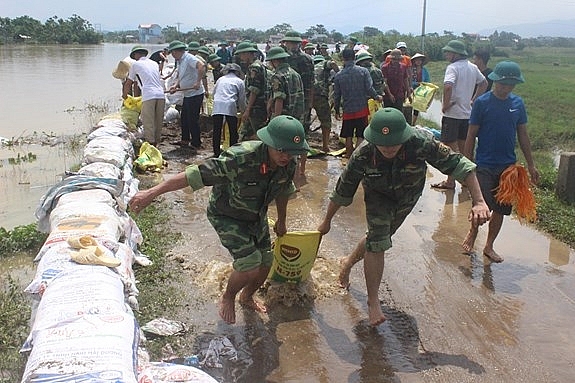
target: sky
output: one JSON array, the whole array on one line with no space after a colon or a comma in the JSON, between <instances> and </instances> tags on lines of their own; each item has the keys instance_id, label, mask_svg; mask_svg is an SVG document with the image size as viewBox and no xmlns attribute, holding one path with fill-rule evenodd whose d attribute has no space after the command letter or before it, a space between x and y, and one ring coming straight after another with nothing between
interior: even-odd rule
<instances>
[{"instance_id":1,"label":"sky","mask_svg":"<svg viewBox=\"0 0 575 383\"><path fill-rule=\"evenodd\" d=\"M14 18L26 15L43 22L54 15L66 19L75 14L90 22L98 31L135 30L139 24L158 24L162 27L171 26L178 27L182 33L198 27L219 29L236 28L266 30L278 24L288 23L296 30L303 32L311 26L323 24L328 31L337 30L345 35L362 30L364 26L375 27L382 31L394 29L404 34L422 35L423 3L426 1L425 33L451 31L457 34L465 33L476 33L502 26L549 21L554 21L559 25L575 18L575 0L483 0L476 2L460 0L244 0L227 1L183 0L158 1L154 0L97 0L93 2L88 0L0 0L0 17Z\"/></svg>"}]
</instances>

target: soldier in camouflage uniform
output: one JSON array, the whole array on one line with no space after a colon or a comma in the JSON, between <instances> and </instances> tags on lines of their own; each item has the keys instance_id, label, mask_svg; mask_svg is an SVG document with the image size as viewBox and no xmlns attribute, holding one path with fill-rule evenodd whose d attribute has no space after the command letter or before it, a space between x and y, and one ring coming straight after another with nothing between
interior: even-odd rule
<instances>
[{"instance_id":1,"label":"soldier in camouflage uniform","mask_svg":"<svg viewBox=\"0 0 575 383\"><path fill-rule=\"evenodd\" d=\"M436 140L431 133L423 129L414 128L407 124L402 112L392 108L384 108L375 113L370 124L365 131L365 140L353 153L346 167L337 182L335 189L331 195L325 217L318 229L323 235L329 232L332 218L341 206L349 206L360 183L363 185L368 230L365 238L361 240L352 254L343 260L339 278L340 285L346 289L349 285L349 276L352 266L364 258L364 269L367 289L369 322L373 327L385 321L378 294L384 267L384 254L392 245L391 237L401 225L421 196L426 180L427 162L444 173L451 174L460 181L466 181L472 198L472 206L468 219L479 226L489 220L490 212L483 198L475 173L475 164L462 155L451 151L450 148Z\"/></svg>"},{"instance_id":2,"label":"soldier in camouflage uniform","mask_svg":"<svg viewBox=\"0 0 575 383\"><path fill-rule=\"evenodd\" d=\"M322 150L327 153L329 150L329 139L332 125L331 116L331 108L329 100L330 86L332 78L331 73L334 66L337 68L337 64L331 60L325 61L323 56L319 55L314 56L315 68L314 66L315 78L313 92L314 92L313 103L313 107L320 122L320 127L322 131Z\"/></svg>"},{"instance_id":3,"label":"soldier in camouflage uniform","mask_svg":"<svg viewBox=\"0 0 575 383\"><path fill-rule=\"evenodd\" d=\"M242 122L240 133L240 141L255 139L256 133L260 128L264 127L268 119L267 106L267 101L270 91L270 87L268 79L271 75L263 63L255 58L257 50L250 42L241 42L236 49L235 54L239 59L243 66L247 67L247 71L245 79L245 83L247 102L247 107L241 118Z\"/></svg>"},{"instance_id":4,"label":"soldier in camouflage uniform","mask_svg":"<svg viewBox=\"0 0 575 383\"><path fill-rule=\"evenodd\" d=\"M271 78L271 94L268 103L269 114L273 117L283 114L292 116L302 122L304 117L304 95L302 81L300 76L295 70L291 68L287 62L289 54L280 47L272 47L268 53L266 60L270 62L275 71Z\"/></svg>"},{"instance_id":5,"label":"soldier in camouflage uniform","mask_svg":"<svg viewBox=\"0 0 575 383\"><path fill-rule=\"evenodd\" d=\"M212 68L213 80L214 84L216 83L219 78L223 76L222 72L223 66L221 65L220 58L216 53L210 55L208 58L209 63Z\"/></svg>"},{"instance_id":6,"label":"soldier in camouflage uniform","mask_svg":"<svg viewBox=\"0 0 575 383\"><path fill-rule=\"evenodd\" d=\"M181 189L189 186L195 191L207 186L212 186L207 212L208 219L216 231L222 244L229 250L234 259L233 268L221 301L219 314L224 321L231 324L235 322L235 297L242 290L239 299L241 304L257 311L266 312L264 304L255 301L253 296L265 281L270 270L273 259L267 214L269 204L275 200L277 211L277 221L273 229L279 237L287 232L286 223L287 207L289 196L295 192L293 181L296 168L296 163L293 156L309 151L303 127L299 121L290 116L278 116L256 133L261 141L246 141L231 147L216 158L211 158L198 165L190 165L182 172L150 189L138 192L129 203L130 209L137 213L152 202L154 198L164 193Z\"/></svg>"},{"instance_id":7,"label":"soldier in camouflage uniform","mask_svg":"<svg viewBox=\"0 0 575 383\"><path fill-rule=\"evenodd\" d=\"M369 71L373 83L373 87L378 95L383 97L388 89L386 84L385 79L380 69L375 66L372 61L373 56L367 52L363 52L356 56L355 64L364 67Z\"/></svg>"},{"instance_id":8,"label":"soldier in camouflage uniform","mask_svg":"<svg viewBox=\"0 0 575 383\"><path fill-rule=\"evenodd\" d=\"M305 110L303 124L308 135L311 123L311 110L313 103L314 66L312 57L301 50L302 39L299 33L295 31L287 31L282 41L286 49L286 50L290 55L288 58L288 64L301 76L304 92ZM306 155L301 157L300 166L300 173L302 176L305 172Z\"/></svg>"}]
</instances>

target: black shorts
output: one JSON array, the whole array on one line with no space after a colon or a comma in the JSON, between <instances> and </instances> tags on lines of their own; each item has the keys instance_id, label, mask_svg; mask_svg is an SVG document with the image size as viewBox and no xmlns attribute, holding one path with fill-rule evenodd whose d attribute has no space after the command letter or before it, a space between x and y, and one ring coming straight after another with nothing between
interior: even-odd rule
<instances>
[{"instance_id":1,"label":"black shorts","mask_svg":"<svg viewBox=\"0 0 575 383\"><path fill-rule=\"evenodd\" d=\"M340 137L344 138L353 137L355 131L355 137L362 138L364 131L368 124L368 116L355 119L343 120L340 135Z\"/></svg>"},{"instance_id":2,"label":"black shorts","mask_svg":"<svg viewBox=\"0 0 575 383\"><path fill-rule=\"evenodd\" d=\"M484 199L490 210L497 212L503 215L510 215L512 210L512 206L500 204L496 201L495 194L496 196L496 190L499 185L501 173L508 167L496 168L485 168L477 167L476 174L481 190Z\"/></svg>"},{"instance_id":3,"label":"black shorts","mask_svg":"<svg viewBox=\"0 0 575 383\"><path fill-rule=\"evenodd\" d=\"M448 117L442 117L441 128L441 136L440 141L444 143L448 143L455 142L459 140L466 140L468 131L469 121L468 119L456 119Z\"/></svg>"}]
</instances>

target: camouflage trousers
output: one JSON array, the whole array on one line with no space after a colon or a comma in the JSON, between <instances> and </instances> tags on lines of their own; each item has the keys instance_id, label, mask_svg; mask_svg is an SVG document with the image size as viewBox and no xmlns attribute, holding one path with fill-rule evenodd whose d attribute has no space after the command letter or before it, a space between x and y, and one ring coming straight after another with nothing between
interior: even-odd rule
<instances>
[{"instance_id":1,"label":"camouflage trousers","mask_svg":"<svg viewBox=\"0 0 575 383\"><path fill-rule=\"evenodd\" d=\"M364 199L366 207L366 215L368 229L366 237L366 249L370 252L383 252L392 247L391 237L403 223L417 202L420 195L411 198L398 201L390 200L388 196L372 190L365 190Z\"/></svg>"},{"instance_id":2,"label":"camouflage trousers","mask_svg":"<svg viewBox=\"0 0 575 383\"><path fill-rule=\"evenodd\" d=\"M331 115L331 109L328 98L323 96L316 96L314 99L313 107L320 122L321 129L331 129L332 124Z\"/></svg>"},{"instance_id":3,"label":"camouflage trousers","mask_svg":"<svg viewBox=\"0 0 575 383\"><path fill-rule=\"evenodd\" d=\"M268 222L266 214L262 214L259 221L253 222L243 221L219 214L211 208L208 208L207 215L208 219L213 227L216 231L222 244L230 253L234 259L233 266L234 270L239 271L246 271L254 269L262 265L270 268L274 257L271 250L271 242Z\"/></svg>"}]
</instances>

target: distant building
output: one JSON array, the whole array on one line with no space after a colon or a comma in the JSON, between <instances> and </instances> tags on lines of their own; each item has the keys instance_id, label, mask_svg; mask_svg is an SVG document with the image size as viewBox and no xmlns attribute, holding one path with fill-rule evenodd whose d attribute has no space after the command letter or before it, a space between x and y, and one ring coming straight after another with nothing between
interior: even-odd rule
<instances>
[{"instance_id":1,"label":"distant building","mask_svg":"<svg viewBox=\"0 0 575 383\"><path fill-rule=\"evenodd\" d=\"M157 24L140 24L138 27L139 37L138 42L148 44L155 44L164 43L161 26Z\"/></svg>"},{"instance_id":2,"label":"distant building","mask_svg":"<svg viewBox=\"0 0 575 383\"><path fill-rule=\"evenodd\" d=\"M281 42L284 37L284 35L283 34L279 34L277 35L270 35L269 37L269 41L270 41L272 45L277 45Z\"/></svg>"}]
</instances>

